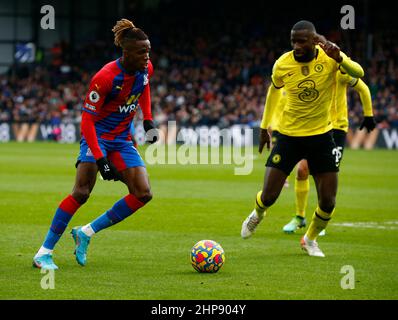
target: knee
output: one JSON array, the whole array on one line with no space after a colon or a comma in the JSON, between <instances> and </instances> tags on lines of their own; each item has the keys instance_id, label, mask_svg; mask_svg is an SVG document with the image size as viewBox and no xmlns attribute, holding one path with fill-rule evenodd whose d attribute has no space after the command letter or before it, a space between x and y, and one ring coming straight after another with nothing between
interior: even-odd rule
<instances>
[{"instance_id":1,"label":"knee","mask_svg":"<svg viewBox=\"0 0 398 320\"><path fill-rule=\"evenodd\" d=\"M143 189L145 190L140 190L135 192L134 196L139 200L144 203L147 203L152 200L153 196L153 195L150 189Z\"/></svg>"},{"instance_id":2,"label":"knee","mask_svg":"<svg viewBox=\"0 0 398 320\"><path fill-rule=\"evenodd\" d=\"M90 192L89 188L82 187L78 187L73 190L72 195L76 200L78 203L83 204L88 200L90 196Z\"/></svg>"}]
</instances>

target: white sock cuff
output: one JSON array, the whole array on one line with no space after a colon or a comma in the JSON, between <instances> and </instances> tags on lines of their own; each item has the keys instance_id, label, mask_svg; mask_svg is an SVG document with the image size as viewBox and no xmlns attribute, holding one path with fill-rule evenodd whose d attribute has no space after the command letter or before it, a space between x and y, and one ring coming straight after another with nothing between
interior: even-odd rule
<instances>
[{"instance_id":1,"label":"white sock cuff","mask_svg":"<svg viewBox=\"0 0 398 320\"><path fill-rule=\"evenodd\" d=\"M36 252L35 258L38 257L48 254L51 254L52 256L53 250L54 249L48 249L43 246L41 246L37 253Z\"/></svg>"},{"instance_id":2,"label":"white sock cuff","mask_svg":"<svg viewBox=\"0 0 398 320\"><path fill-rule=\"evenodd\" d=\"M314 240L310 240L305 233L304 238L305 242L309 244L309 245L313 245L311 244L315 241Z\"/></svg>"},{"instance_id":3,"label":"white sock cuff","mask_svg":"<svg viewBox=\"0 0 398 320\"><path fill-rule=\"evenodd\" d=\"M84 226L83 225L82 229L81 229L83 233L90 237L94 235L95 233L96 232L92 229L91 224L88 224Z\"/></svg>"}]
</instances>

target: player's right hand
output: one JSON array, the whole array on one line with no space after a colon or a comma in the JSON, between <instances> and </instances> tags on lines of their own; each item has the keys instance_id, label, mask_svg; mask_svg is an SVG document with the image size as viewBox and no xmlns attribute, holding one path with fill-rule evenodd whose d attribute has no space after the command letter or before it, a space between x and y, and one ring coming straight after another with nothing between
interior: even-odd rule
<instances>
[{"instance_id":1,"label":"player's right hand","mask_svg":"<svg viewBox=\"0 0 398 320\"><path fill-rule=\"evenodd\" d=\"M95 161L96 162L100 173L104 180L113 180L117 181L120 180L119 174L117 170L112 163L108 161L108 159L104 157L103 157Z\"/></svg>"},{"instance_id":2,"label":"player's right hand","mask_svg":"<svg viewBox=\"0 0 398 320\"><path fill-rule=\"evenodd\" d=\"M270 135L268 131L268 130L261 128L260 127L259 145L259 153L261 154L263 150L265 144L266 146L267 144L267 150L271 149L270 148L271 140Z\"/></svg>"}]
</instances>

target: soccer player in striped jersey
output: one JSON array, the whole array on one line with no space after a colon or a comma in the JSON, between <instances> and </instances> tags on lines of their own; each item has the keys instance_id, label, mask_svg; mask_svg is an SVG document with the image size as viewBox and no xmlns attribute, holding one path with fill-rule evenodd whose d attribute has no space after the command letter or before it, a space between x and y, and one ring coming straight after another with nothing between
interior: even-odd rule
<instances>
[{"instance_id":1,"label":"soccer player in striped jersey","mask_svg":"<svg viewBox=\"0 0 398 320\"><path fill-rule=\"evenodd\" d=\"M336 157L339 157L340 164L343 155L349 123L348 118L347 91L348 87L354 88L359 95L363 108L364 118L359 130L366 128L369 133L375 128L375 122L373 116L372 104L370 91L366 84L360 79L352 77L341 70L336 74L336 85L335 102L332 108L333 136L336 146ZM285 233L294 233L296 230L306 226L305 212L308 200L309 188L310 190L308 161L304 159L298 163L295 184L296 214L289 223L282 228ZM319 234L324 235L325 229Z\"/></svg>"},{"instance_id":2,"label":"soccer player in striped jersey","mask_svg":"<svg viewBox=\"0 0 398 320\"><path fill-rule=\"evenodd\" d=\"M291 31L291 42L293 50L282 55L274 64L272 75L272 85L269 86L260 131L259 153L261 153L265 145L270 148L270 136L268 130L274 111L281 96L281 88L285 88L287 101L283 109L278 126L279 133L266 164L266 169L262 191L257 193L254 211L242 222L241 236L245 239L251 237L264 217L267 209L277 200L285 181L297 163L302 159L307 159L310 172L313 176L318 190L318 205L313 216L310 226L300 242L302 249L312 256L325 257L316 240L319 232L323 230L333 215L338 182L337 175L339 168L339 159L335 156L336 146L332 136L332 128L331 111L334 99L335 76L339 69L358 79L364 75L362 67L347 57L338 46L317 33L314 26L311 22L303 20L295 24Z\"/></svg>"},{"instance_id":3,"label":"soccer player in striped jersey","mask_svg":"<svg viewBox=\"0 0 398 320\"><path fill-rule=\"evenodd\" d=\"M69 222L75 213L88 199L95 185L98 170L104 180L120 180L127 186L128 194L115 203L112 207L93 221L82 227L73 228L71 233L75 243L75 254L77 262L82 266L86 265L87 251L90 240L94 234L123 220L141 208L152 199L152 195L148 177L144 162L132 142L130 127L139 105L144 115L144 127L150 142L154 142L156 138L152 117L149 80L153 73L153 67L149 57L151 46L147 35L130 21L122 18L113 28L115 45L122 48L122 56L116 60L107 64L95 74L91 81L84 103L82 117L80 151L76 165L77 169L75 183L72 191L60 204L56 211L49 230L42 245L33 259L33 266L45 269L58 269L52 258L54 247L64 232Z\"/></svg>"}]
</instances>

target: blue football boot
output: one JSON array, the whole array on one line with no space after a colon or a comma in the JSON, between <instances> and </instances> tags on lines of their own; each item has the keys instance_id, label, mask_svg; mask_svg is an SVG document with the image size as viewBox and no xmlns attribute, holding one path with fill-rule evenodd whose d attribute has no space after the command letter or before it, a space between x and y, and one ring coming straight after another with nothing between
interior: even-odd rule
<instances>
[{"instance_id":1,"label":"blue football boot","mask_svg":"<svg viewBox=\"0 0 398 320\"><path fill-rule=\"evenodd\" d=\"M299 216L295 216L290 222L283 227L283 231L286 233L292 234L293 233L297 230L306 226L306 219Z\"/></svg>"},{"instance_id":2,"label":"blue football boot","mask_svg":"<svg viewBox=\"0 0 398 320\"><path fill-rule=\"evenodd\" d=\"M46 270L56 270L59 268L58 267L54 262L51 254L46 254L41 256L33 258L33 264L32 262L33 267Z\"/></svg>"},{"instance_id":3,"label":"blue football boot","mask_svg":"<svg viewBox=\"0 0 398 320\"><path fill-rule=\"evenodd\" d=\"M76 245L74 255L75 253L76 259L76 260L81 266L85 266L87 258L87 252L88 246L90 242L91 237L88 236L81 231L81 227L76 227L72 229L71 233Z\"/></svg>"}]
</instances>

